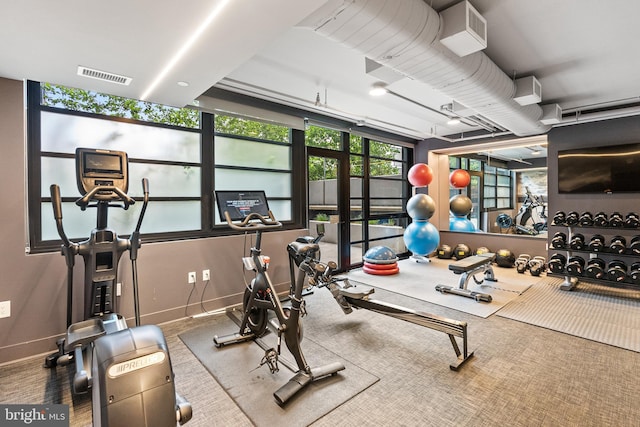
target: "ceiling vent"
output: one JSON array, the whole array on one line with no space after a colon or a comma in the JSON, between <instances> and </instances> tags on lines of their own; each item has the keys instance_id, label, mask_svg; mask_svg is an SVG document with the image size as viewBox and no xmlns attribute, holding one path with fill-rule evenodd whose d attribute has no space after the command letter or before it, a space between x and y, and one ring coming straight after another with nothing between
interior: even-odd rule
<instances>
[{"instance_id":1,"label":"ceiling vent","mask_svg":"<svg viewBox=\"0 0 640 427\"><path fill-rule=\"evenodd\" d=\"M81 66L78 66L77 74L81 76L87 77L103 81L124 85L128 85L132 82L132 78L107 72L89 68Z\"/></svg>"},{"instance_id":2,"label":"ceiling vent","mask_svg":"<svg viewBox=\"0 0 640 427\"><path fill-rule=\"evenodd\" d=\"M333 10L323 9L311 19L306 20L317 33L353 49L374 61L392 69L409 78L425 83L437 91L473 111L478 115L519 136L546 133L551 127L538 121L543 111L538 104L522 106L513 100L516 90L516 83L508 76L482 51L460 57L441 43L442 23L445 19L422 0L403 0L401 8L397 0L333 0ZM465 16L468 7L463 1ZM486 35L486 26L482 20L485 30L480 32Z\"/></svg>"},{"instance_id":3,"label":"ceiling vent","mask_svg":"<svg viewBox=\"0 0 640 427\"><path fill-rule=\"evenodd\" d=\"M463 57L472 53L485 49L487 46L487 22L471 4L466 0L446 9L440 13L443 23L443 30L439 41L457 55Z\"/></svg>"},{"instance_id":4,"label":"ceiling vent","mask_svg":"<svg viewBox=\"0 0 640 427\"><path fill-rule=\"evenodd\" d=\"M541 92L541 84L534 76L530 76L516 79L516 92L514 98L515 101L522 106L539 103L542 99Z\"/></svg>"},{"instance_id":5,"label":"ceiling vent","mask_svg":"<svg viewBox=\"0 0 640 427\"><path fill-rule=\"evenodd\" d=\"M557 104L550 104L548 105L542 105L542 116L539 120L543 123L549 125L560 123L562 120L562 111L561 107Z\"/></svg>"}]
</instances>

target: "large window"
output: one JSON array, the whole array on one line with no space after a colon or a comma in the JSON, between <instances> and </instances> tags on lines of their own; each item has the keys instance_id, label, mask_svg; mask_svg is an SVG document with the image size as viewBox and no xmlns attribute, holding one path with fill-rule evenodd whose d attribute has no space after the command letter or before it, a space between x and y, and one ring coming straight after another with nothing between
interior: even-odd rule
<instances>
[{"instance_id":1,"label":"large window","mask_svg":"<svg viewBox=\"0 0 640 427\"><path fill-rule=\"evenodd\" d=\"M290 128L226 116L215 116L215 140L214 149L215 169L214 180L216 190L264 190L269 200L269 207L279 221L291 221L293 201L292 172L292 156ZM220 223L219 215L216 210L216 224Z\"/></svg>"},{"instance_id":2,"label":"large window","mask_svg":"<svg viewBox=\"0 0 640 427\"><path fill-rule=\"evenodd\" d=\"M478 159L472 159L460 157L449 156L449 163L450 171L457 169L463 169L468 171L472 176L475 175L482 177L482 189L480 192L480 204L483 210L488 211L513 208L514 183L513 174L510 170L491 165ZM459 194L463 194L471 197L466 188L464 189L450 189L450 197Z\"/></svg>"},{"instance_id":3,"label":"large window","mask_svg":"<svg viewBox=\"0 0 640 427\"><path fill-rule=\"evenodd\" d=\"M128 152L130 177L129 195L140 201L142 194L141 179L147 177L150 183L150 204L141 229L148 241L207 236L230 232L228 228L221 225L214 208L213 191L222 190L265 189L274 214L289 227L302 227L301 207L294 204L293 171L300 172L304 166L295 164L292 137L296 132L286 127L225 116L217 116L188 109L179 109L53 85L28 82L28 98L29 250L33 252L44 251L59 247L49 191L51 183L59 185L61 191L65 229L71 238L85 238L96 223L95 212L81 211L74 203L80 196L76 183L74 154L77 147L100 148ZM121 234L128 234L134 229L141 202L128 209L109 209L109 227ZM301 153L304 147L299 143Z\"/></svg>"}]
</instances>

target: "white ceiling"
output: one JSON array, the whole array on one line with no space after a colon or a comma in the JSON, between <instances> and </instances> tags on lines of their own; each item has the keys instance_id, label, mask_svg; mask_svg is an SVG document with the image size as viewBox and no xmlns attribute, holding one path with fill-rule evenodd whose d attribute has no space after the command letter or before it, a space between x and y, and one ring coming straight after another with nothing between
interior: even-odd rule
<instances>
[{"instance_id":1,"label":"white ceiling","mask_svg":"<svg viewBox=\"0 0 640 427\"><path fill-rule=\"evenodd\" d=\"M416 139L440 136L458 140L478 128L466 125L446 125L446 117L432 111L453 100L425 83L406 76L388 86L394 94L372 99L367 91L378 79L365 73L365 55L299 25L327 0L189 0L180 2L164 0L114 0L107 2L33 0L5 1L0 16L0 77L44 81L139 99L147 92L146 100L176 106L193 105L196 98L214 86L316 111ZM488 46L483 52L509 77L534 76L542 83L542 104L557 103L562 107L566 121L586 120L595 111L615 106L615 114L638 114L625 108L640 103L640 57L636 43L640 38L640 2L634 0L472 0L472 4L488 22ZM216 7L223 5L221 11L154 88L151 84ZM132 85L126 86L76 76L78 65L131 77ZM438 12L458 2L454 0L425 0L426 4ZM411 0L394 0L398 7L406 7ZM189 82L189 87L178 86L177 82ZM329 4L343 3L339 0L329 0Z\"/></svg>"}]
</instances>

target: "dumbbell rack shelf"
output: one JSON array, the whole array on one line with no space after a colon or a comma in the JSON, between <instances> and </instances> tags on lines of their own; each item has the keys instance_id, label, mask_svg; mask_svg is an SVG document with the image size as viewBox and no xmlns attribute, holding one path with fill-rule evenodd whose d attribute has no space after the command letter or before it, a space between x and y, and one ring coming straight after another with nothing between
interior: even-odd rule
<instances>
[{"instance_id":1,"label":"dumbbell rack shelf","mask_svg":"<svg viewBox=\"0 0 640 427\"><path fill-rule=\"evenodd\" d=\"M573 290L581 278L592 283L601 284L613 287L625 288L640 289L640 284L632 281L627 275L624 280L620 281L592 277L585 274L580 275L568 274L565 267L563 273L548 271L546 276L553 277L564 277L564 282L559 286L563 290ZM567 253L567 260L571 257L573 253L583 253L591 255L584 260L588 262L592 258L603 256L612 259L609 263L613 262L615 258L633 258L640 262L640 255L636 246L634 249L627 248L622 252L609 250L606 246L599 250L593 250L586 247L583 249L576 249L567 244L565 246L557 247L549 246L549 250L558 252L563 251ZM610 235L627 235L631 234L640 235L640 228L582 225L570 225L552 224L552 226L565 228L568 232L567 240L570 241L577 234L573 231L578 230L587 232L592 229L594 233Z\"/></svg>"}]
</instances>

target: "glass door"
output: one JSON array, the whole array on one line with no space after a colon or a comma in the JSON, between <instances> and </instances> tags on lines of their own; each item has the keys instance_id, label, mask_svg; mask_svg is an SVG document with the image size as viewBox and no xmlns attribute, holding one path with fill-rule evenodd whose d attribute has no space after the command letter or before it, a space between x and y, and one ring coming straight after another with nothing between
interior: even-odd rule
<instances>
[{"instance_id":1,"label":"glass door","mask_svg":"<svg viewBox=\"0 0 640 427\"><path fill-rule=\"evenodd\" d=\"M349 265L349 258L348 251L344 249L344 242L347 242L347 250L349 239L345 208L344 197L348 197L348 186L344 185L343 168L345 155L340 152L308 147L308 227L311 235L318 236L319 228L323 228L324 236L320 242L321 260L325 262L332 261L337 262L339 270L345 270Z\"/></svg>"}]
</instances>

